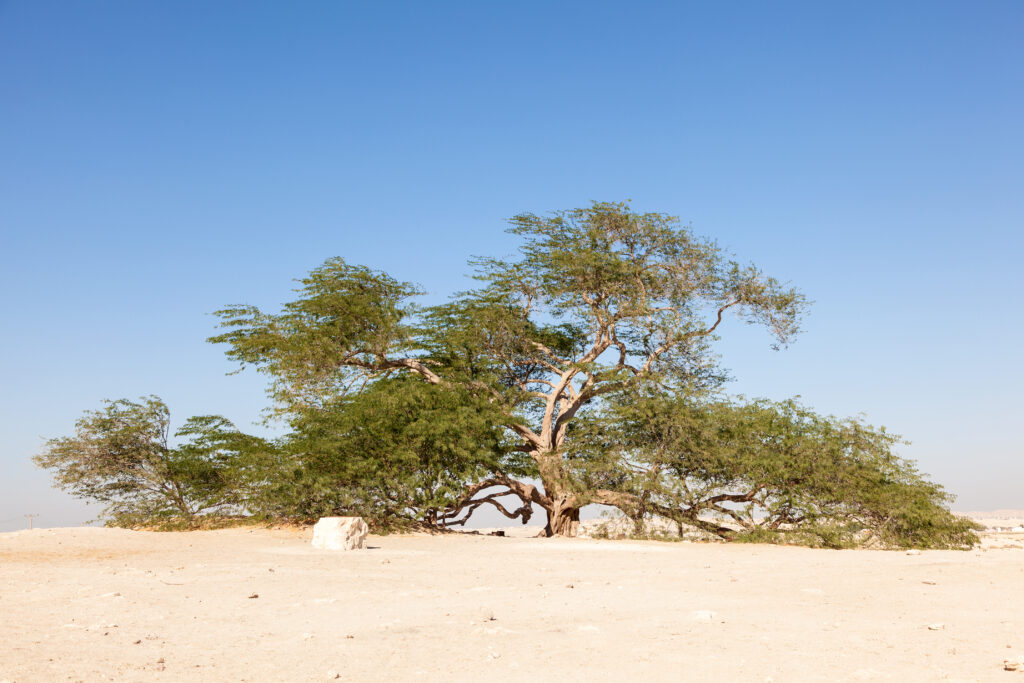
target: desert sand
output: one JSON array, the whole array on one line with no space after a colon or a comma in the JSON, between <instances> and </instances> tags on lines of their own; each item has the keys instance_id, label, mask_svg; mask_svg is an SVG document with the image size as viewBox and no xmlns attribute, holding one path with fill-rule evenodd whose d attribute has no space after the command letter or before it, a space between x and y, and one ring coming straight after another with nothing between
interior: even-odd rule
<instances>
[{"instance_id":1,"label":"desert sand","mask_svg":"<svg viewBox=\"0 0 1024 683\"><path fill-rule=\"evenodd\" d=\"M1024 653L1024 534L1003 534L976 551L820 551L796 547L453 535L370 535L367 549L345 552L314 550L309 529L246 528L184 533L160 533L98 528L70 528L0 533L0 680L15 681L378 681L411 680L468 681L783 681L932 680L1024 681L1024 673L1003 671L1003 661Z\"/></svg>"}]
</instances>

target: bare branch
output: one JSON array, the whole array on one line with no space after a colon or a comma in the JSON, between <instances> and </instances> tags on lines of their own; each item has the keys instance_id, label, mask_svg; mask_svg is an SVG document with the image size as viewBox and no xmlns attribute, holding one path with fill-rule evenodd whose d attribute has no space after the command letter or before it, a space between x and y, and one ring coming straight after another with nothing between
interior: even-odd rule
<instances>
[{"instance_id":1,"label":"bare branch","mask_svg":"<svg viewBox=\"0 0 1024 683\"><path fill-rule=\"evenodd\" d=\"M482 498L465 501L456 508L448 508L438 519L438 525L443 527L462 526L466 523L476 509L485 504L491 504L508 519L521 519L524 525L528 523L532 515L532 503L528 501L514 511L510 511L501 504L497 499L509 495L514 495L513 491L508 490L488 495ZM456 519L463 511L467 512L462 519Z\"/></svg>"},{"instance_id":2,"label":"bare branch","mask_svg":"<svg viewBox=\"0 0 1024 683\"><path fill-rule=\"evenodd\" d=\"M716 321L708 328L701 330L695 330L687 333L672 341L666 342L656 349L649 355L641 369L641 372L647 373L660 356L673 348L683 341L712 334L722 322L724 312L730 308L741 303L741 301L737 300L724 305L717 310Z\"/></svg>"}]
</instances>

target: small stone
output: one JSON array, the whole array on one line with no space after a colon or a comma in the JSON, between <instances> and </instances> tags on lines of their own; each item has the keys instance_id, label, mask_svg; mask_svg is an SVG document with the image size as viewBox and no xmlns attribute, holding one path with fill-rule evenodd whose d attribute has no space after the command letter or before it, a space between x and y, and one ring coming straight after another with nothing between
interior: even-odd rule
<instances>
[{"instance_id":1,"label":"small stone","mask_svg":"<svg viewBox=\"0 0 1024 683\"><path fill-rule=\"evenodd\" d=\"M690 613L691 618L695 621L703 623L711 623L717 616L716 612L708 610L697 610Z\"/></svg>"},{"instance_id":2,"label":"small stone","mask_svg":"<svg viewBox=\"0 0 1024 683\"><path fill-rule=\"evenodd\" d=\"M912 550L908 550L905 555L912 556L921 555L921 551L919 550L914 549Z\"/></svg>"},{"instance_id":3,"label":"small stone","mask_svg":"<svg viewBox=\"0 0 1024 683\"><path fill-rule=\"evenodd\" d=\"M936 585L936 583L935 581L925 580L921 582L926 585Z\"/></svg>"},{"instance_id":4,"label":"small stone","mask_svg":"<svg viewBox=\"0 0 1024 683\"><path fill-rule=\"evenodd\" d=\"M937 631L944 630L945 626L943 623L934 623L927 626L928 630Z\"/></svg>"},{"instance_id":5,"label":"small stone","mask_svg":"<svg viewBox=\"0 0 1024 683\"><path fill-rule=\"evenodd\" d=\"M249 599L255 599L259 598L259 597L258 593L253 593L248 596Z\"/></svg>"},{"instance_id":6,"label":"small stone","mask_svg":"<svg viewBox=\"0 0 1024 683\"><path fill-rule=\"evenodd\" d=\"M326 676L328 680L335 680L341 678L341 674L334 670L328 670Z\"/></svg>"},{"instance_id":7,"label":"small stone","mask_svg":"<svg viewBox=\"0 0 1024 683\"><path fill-rule=\"evenodd\" d=\"M323 517L315 524L312 542L313 547L326 550L350 550L363 548L364 542L369 530L367 525L361 517Z\"/></svg>"}]
</instances>

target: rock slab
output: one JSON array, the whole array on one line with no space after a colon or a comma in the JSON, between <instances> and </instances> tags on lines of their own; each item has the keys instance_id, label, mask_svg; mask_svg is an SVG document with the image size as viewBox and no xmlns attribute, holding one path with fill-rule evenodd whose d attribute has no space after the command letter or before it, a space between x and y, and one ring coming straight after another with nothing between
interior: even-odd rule
<instances>
[{"instance_id":1,"label":"rock slab","mask_svg":"<svg viewBox=\"0 0 1024 683\"><path fill-rule=\"evenodd\" d=\"M312 542L313 547L326 550L350 550L363 548L364 542L369 530L367 525L361 517L323 517L315 524Z\"/></svg>"}]
</instances>

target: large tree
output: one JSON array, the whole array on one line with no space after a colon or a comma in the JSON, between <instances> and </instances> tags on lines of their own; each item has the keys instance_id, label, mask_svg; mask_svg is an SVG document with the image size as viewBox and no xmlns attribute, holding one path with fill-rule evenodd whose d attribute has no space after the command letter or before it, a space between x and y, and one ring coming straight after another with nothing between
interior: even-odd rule
<instances>
[{"instance_id":1,"label":"large tree","mask_svg":"<svg viewBox=\"0 0 1024 683\"><path fill-rule=\"evenodd\" d=\"M269 374L276 411L291 417L329 408L343 396L396 373L407 373L431 385L456 387L489 406L530 466L514 470L493 458L487 472L436 518L442 524L503 495L517 495L524 504L512 515L526 518L535 504L546 512L548 535L575 535L581 506L593 502L629 507L621 492L581 487L572 438L572 427L604 400L642 383L672 391L708 388L721 378L711 347L729 316L766 327L775 344L784 344L795 335L806 301L802 295L751 266L734 261L713 242L696 236L673 216L635 212L626 204L598 203L545 216L523 214L512 218L510 231L521 239L516 259L482 259L474 262L480 286L443 305L420 309L413 302L420 289L379 272L331 258L300 281L299 297L274 314L249 306L233 306L218 312L224 332L210 339L228 345L228 357Z\"/></svg>"}]
</instances>

